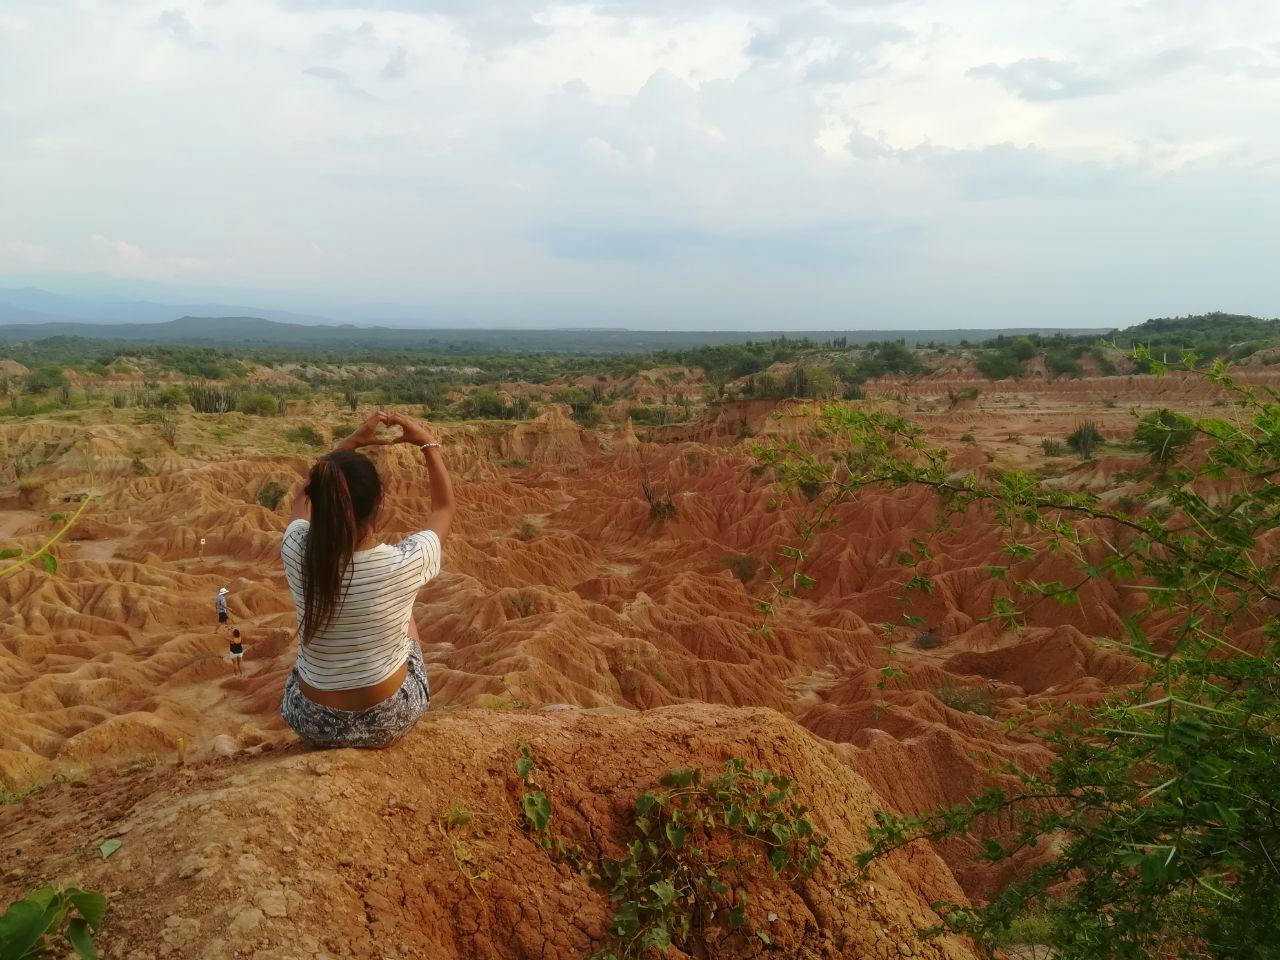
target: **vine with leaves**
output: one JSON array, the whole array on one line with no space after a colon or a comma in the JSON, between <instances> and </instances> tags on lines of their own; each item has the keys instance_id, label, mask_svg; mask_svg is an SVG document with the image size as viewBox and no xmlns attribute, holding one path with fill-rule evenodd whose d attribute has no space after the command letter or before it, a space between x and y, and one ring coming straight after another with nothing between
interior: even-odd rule
<instances>
[{"instance_id":1,"label":"vine with leaves","mask_svg":"<svg viewBox=\"0 0 1280 960\"><path fill-rule=\"evenodd\" d=\"M913 571L903 597L930 590L931 541L961 515L978 515L1001 532L1005 559L984 569L1003 586L992 602L990 619L1013 630L1033 621L1038 603L1078 604L1085 586L1102 581L1144 599L1119 636L1097 638L1135 662L1137 679L1095 707L1054 711L1044 736L1057 758L1040 774L1015 771L1017 787L992 789L966 802L915 817L878 812L862 865L912 844L976 834L997 815L1016 824L1004 837L986 840L978 858L1000 863L1037 848L1042 858L984 905L936 904L944 929L969 935L992 949L1027 917L1047 918L1047 940L1061 960L1142 960L1168 956L1250 960L1280 956L1273 920L1280 903L1280 565L1280 397L1273 388L1239 383L1220 362L1199 373L1223 391L1235 408L1232 416L1196 418L1162 410L1139 418L1135 437L1160 469L1118 505L1087 491L1053 489L1023 471L958 474L945 452L928 446L920 429L898 416L834 404L821 410L807 443L756 449L760 462L787 488L804 492L811 503L789 555L801 564L836 509L869 488L917 488L933 492L939 520L898 559ZM1066 582L1033 580L1028 570L1041 550L1068 557L1075 575ZM781 582L769 609L791 594L795 576ZM1165 366L1139 351L1138 358L1162 376ZM1196 357L1186 356L1184 366L1195 372Z\"/></svg>"},{"instance_id":2,"label":"vine with leaves","mask_svg":"<svg viewBox=\"0 0 1280 960\"><path fill-rule=\"evenodd\" d=\"M14 561L0 568L0 580L15 573L30 564L39 562L50 575L57 572L57 558L51 551L54 545L68 534L76 525L82 516L96 498L94 494L85 494L78 507L69 517L63 513L55 513L49 518L60 525L49 537L34 550L28 552L18 547L0 549L0 561ZM87 476L87 484L92 487L94 480L93 470L89 469Z\"/></svg>"},{"instance_id":3,"label":"vine with leaves","mask_svg":"<svg viewBox=\"0 0 1280 960\"><path fill-rule=\"evenodd\" d=\"M522 744L515 768L520 781L519 822L543 849L553 853L608 895L615 908L609 926L611 944L592 954L589 960L638 960L673 947L710 951L714 944L723 949L733 936L751 937L768 946L772 941L764 925L751 925L746 880L761 868L773 878L792 884L811 877L819 866L829 839L816 831L806 808L795 800L792 780L766 770L749 771L743 758L730 758L720 773L712 775L697 768L675 768L661 778L658 788L636 797L631 834L621 857L589 856L580 845L565 842L551 830L554 809L535 776L536 760L528 746Z\"/></svg>"}]
</instances>

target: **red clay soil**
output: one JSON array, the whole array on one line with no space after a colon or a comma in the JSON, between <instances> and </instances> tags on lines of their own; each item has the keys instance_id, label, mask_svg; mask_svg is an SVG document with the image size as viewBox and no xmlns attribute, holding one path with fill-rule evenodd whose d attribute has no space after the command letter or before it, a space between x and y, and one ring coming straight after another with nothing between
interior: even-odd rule
<instances>
[{"instance_id":1,"label":"red clay soil","mask_svg":"<svg viewBox=\"0 0 1280 960\"><path fill-rule=\"evenodd\" d=\"M815 589L785 603L766 625L756 605L806 503L754 470L750 444L803 437L812 408L745 400L696 425L583 431L554 406L534 423L448 425L444 437L462 506L440 576L421 591L415 611L437 709L498 708L514 715L474 711L434 719L403 748L335 760L352 797L311 806L299 824L350 822L344 843L356 854L406 839L372 796L450 789L465 801L499 809L509 764L496 758L522 739L565 759L586 729L603 744L653 746L652 762L627 773L598 769L616 747L587 747L558 771L567 790L606 774L623 794L643 788L664 767L722 758L716 738L700 739L705 722L733 731L749 720L727 708L770 708L748 721L833 766L812 786L862 791L844 843L850 848L873 803L910 813L960 801L996 781L990 771L1009 761L1037 770L1050 756L1030 729L1007 720L1042 704L1089 703L1137 677L1131 661L1103 645L1144 602L1138 593L1092 584L1076 608L1041 603L1018 634L984 620L997 584L985 567L1001 562L999 534L980 512L957 518L920 568L901 567L897 557L936 520L936 503L925 492L867 490L808 549ZM225 831L261 828L274 840L273 799L256 808L249 797L277 781L317 790L275 709L294 654L294 615L277 558L289 498L272 511L256 501L265 483L296 487L310 462L251 418L183 415L175 450L127 411L106 410L89 425L47 420L0 424L0 464L31 462L22 480L0 474L0 539L35 546L55 528L48 514L69 511L91 484L101 496L67 542L57 546L57 576L31 569L0 581L0 785L14 789L113 767L135 770L117 785L91 778L91 802L60 808L78 789L57 785L0 814L6 830L25 835L23 881L67 872L74 861L30 845L64 843L39 821L48 814L89 817L123 803L204 826L200 845L169 833L189 854L221 842ZM881 405L919 421L961 469L1019 466L1121 498L1139 461L1114 448L1091 463L1043 454L1041 439L1061 439L1085 418L1115 441L1132 434L1132 414L1183 397L1209 408L1214 399L1189 383L1122 376L1076 382L985 384L973 410L948 410L948 391L963 380L871 385ZM430 500L414 451L392 446L374 455L389 486L380 532L391 542L420 527ZM159 950L143 930L171 913L205 926L266 883L267 864L246 894L222 868L217 898L150 914L126 935ZM232 622L247 634L245 674L233 677L214 627L212 597L227 585ZM971 896L982 897L1007 876L972 862L972 843L952 842L941 851ZM269 748L264 757L217 761L192 773L139 775L138 768L166 769L182 739L190 761ZM1040 581L1068 580L1066 560L1046 553L1015 571ZM991 717L946 705L957 686L989 693ZM641 488L644 478L676 507L674 518L657 523ZM493 859L521 877L509 854L524 849L506 825ZM443 768L425 745L450 731L459 739ZM814 939L792 956L816 956L836 928L822 920ZM935 589L900 600L905 579L928 573ZM941 890L947 877L929 852L924 876ZM886 637L880 624L901 623L905 612L924 621ZM818 760L784 756L762 741L780 769ZM322 410L309 421L319 430L349 414ZM295 910L325 930L309 894ZM675 718L685 718L689 750L676 749ZM330 855L290 840L299 860ZM462 786L453 768L471 770L482 785ZM463 730L474 727L476 757L468 757ZM432 775L417 785L401 772L420 768ZM111 823L87 820L72 830L105 830ZM902 675L886 686L881 670L892 663ZM560 716L519 710L574 707ZM791 720L831 746L820 750ZM582 709L612 714L586 720Z\"/></svg>"},{"instance_id":2,"label":"red clay soil","mask_svg":"<svg viewBox=\"0 0 1280 960\"><path fill-rule=\"evenodd\" d=\"M629 839L635 799L673 766L694 765L716 770L732 755L795 780L799 800L812 808L816 829L831 836L827 857L812 878L792 886L760 876L747 884L750 925L767 931L772 947L749 935L713 930L705 956L967 960L975 954L958 939L922 941L915 931L936 921L928 902L962 896L940 859L923 849L874 866L867 881L845 886L859 875L853 859L877 798L826 746L773 711L692 705L623 716L594 716L575 710L523 713L470 710L429 715L404 741L387 751L307 751L295 745L182 768L169 765L51 786L20 805L0 807L0 843L7 851L0 903L47 878L73 882L108 893L111 908L100 944L104 956L144 960L161 957L296 960L328 958L579 960L605 944L611 909L608 898L533 842L515 823L519 786L513 770L518 744L530 745L553 805L553 830L593 854L618 856ZM118 852L104 861L97 848L111 836L122 841Z\"/></svg>"}]
</instances>

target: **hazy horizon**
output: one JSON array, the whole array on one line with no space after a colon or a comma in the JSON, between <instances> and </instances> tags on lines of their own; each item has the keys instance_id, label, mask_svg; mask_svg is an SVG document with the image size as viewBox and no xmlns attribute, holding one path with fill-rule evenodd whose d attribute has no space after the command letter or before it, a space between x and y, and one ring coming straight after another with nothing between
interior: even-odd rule
<instances>
[{"instance_id":1,"label":"hazy horizon","mask_svg":"<svg viewBox=\"0 0 1280 960\"><path fill-rule=\"evenodd\" d=\"M0 10L0 149L5 215L0 222L0 287L33 286L69 297L247 305L364 324L752 330L1111 328L1153 317L1217 311L1280 315L1280 288L1272 281L1280 159L1274 104L1280 89L1280 9L1236 0L1211 6L1180 0L1009 6L989 0L840 0L833 2L618 0L561 3L423 0L15 0Z\"/></svg>"}]
</instances>

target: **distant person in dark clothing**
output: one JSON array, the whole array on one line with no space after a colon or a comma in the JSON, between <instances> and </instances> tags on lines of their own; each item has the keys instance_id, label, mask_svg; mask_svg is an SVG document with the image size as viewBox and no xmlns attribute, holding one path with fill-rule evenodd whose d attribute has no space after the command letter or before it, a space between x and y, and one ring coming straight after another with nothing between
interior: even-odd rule
<instances>
[{"instance_id":1,"label":"distant person in dark clothing","mask_svg":"<svg viewBox=\"0 0 1280 960\"><path fill-rule=\"evenodd\" d=\"M242 667L244 650L241 633L238 629L234 629L232 633L232 637L230 641L229 654L234 674L238 676L242 675Z\"/></svg>"}]
</instances>

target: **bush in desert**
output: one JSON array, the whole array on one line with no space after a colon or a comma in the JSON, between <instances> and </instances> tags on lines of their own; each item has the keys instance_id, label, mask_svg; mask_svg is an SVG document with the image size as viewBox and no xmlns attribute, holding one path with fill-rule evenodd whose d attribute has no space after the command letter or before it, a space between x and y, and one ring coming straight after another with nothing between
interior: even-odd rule
<instances>
[{"instance_id":1,"label":"bush in desert","mask_svg":"<svg viewBox=\"0 0 1280 960\"><path fill-rule=\"evenodd\" d=\"M994 715L997 705L996 699L985 689L955 684L947 684L932 691L934 695L949 708L964 712L990 717Z\"/></svg>"},{"instance_id":2,"label":"bush in desert","mask_svg":"<svg viewBox=\"0 0 1280 960\"><path fill-rule=\"evenodd\" d=\"M1066 439L1066 446L1086 459L1090 459L1094 451L1103 441L1103 437L1095 423L1091 422L1086 422L1080 424Z\"/></svg>"},{"instance_id":3,"label":"bush in desert","mask_svg":"<svg viewBox=\"0 0 1280 960\"><path fill-rule=\"evenodd\" d=\"M935 649L945 644L945 642L941 635L935 630L928 630L918 633L913 643L918 649L927 650Z\"/></svg>"},{"instance_id":4,"label":"bush in desert","mask_svg":"<svg viewBox=\"0 0 1280 960\"><path fill-rule=\"evenodd\" d=\"M266 393L249 393L239 397L236 404L236 410L241 413L257 416L275 416L279 414L279 402L276 396Z\"/></svg>"},{"instance_id":5,"label":"bush in desert","mask_svg":"<svg viewBox=\"0 0 1280 960\"><path fill-rule=\"evenodd\" d=\"M270 481L261 487L256 497L258 503L267 509L272 511L276 510L286 493L285 487L274 481Z\"/></svg>"},{"instance_id":6,"label":"bush in desert","mask_svg":"<svg viewBox=\"0 0 1280 960\"><path fill-rule=\"evenodd\" d=\"M757 557L747 554L734 553L721 556L721 563L740 581L745 584L751 581L759 570L760 561Z\"/></svg>"},{"instance_id":7,"label":"bush in desert","mask_svg":"<svg viewBox=\"0 0 1280 960\"><path fill-rule=\"evenodd\" d=\"M1048 942L1061 960L1120 960L1180 956L1229 960L1275 956L1274 908L1280 901L1280 772L1272 746L1280 721L1280 558L1272 546L1278 525L1274 477L1280 470L1280 402L1271 394L1238 384L1217 363L1204 375L1244 410L1238 421L1192 420L1210 446L1190 465L1165 477L1161 490L1170 507L1161 516L1117 514L1093 493L1046 488L1024 472L954 478L946 452L929 447L920 428L892 415L834 406L824 411L813 440L846 452L833 463L776 447L759 452L786 487L819 482L826 491L790 551L799 558L823 529L820 518L867 486L921 488L937 495L938 529L975 510L1005 537L1003 565L984 568L998 584L990 615L1012 627L1043 602L1074 604L1087 584L1100 580L1109 589L1145 591L1146 600L1108 643L1134 663L1133 680L1092 708L1048 709L1038 729L1056 756L1043 771L1016 773L1016 785L997 787L959 804L918 815L879 814L862 861L866 866L897 849L965 834L996 816L1017 824L1008 835L988 840L982 858L1000 864L1034 849L1041 855L984 905L941 906L945 927L995 946L1025 917L1048 916ZM1034 558L1047 552L1071 558L1076 575L1066 582L1033 579ZM930 539L921 537L903 562L927 571ZM1212 499L1195 491L1229 471L1234 482ZM922 572L908 581L904 599L934 589L931 578ZM1156 374L1164 365L1138 352ZM956 703L955 691L938 693ZM786 590L769 607L786 602Z\"/></svg>"},{"instance_id":8,"label":"bush in desert","mask_svg":"<svg viewBox=\"0 0 1280 960\"><path fill-rule=\"evenodd\" d=\"M326 441L323 435L313 426L304 424L284 432L284 439L291 442L313 447L325 446Z\"/></svg>"}]
</instances>

